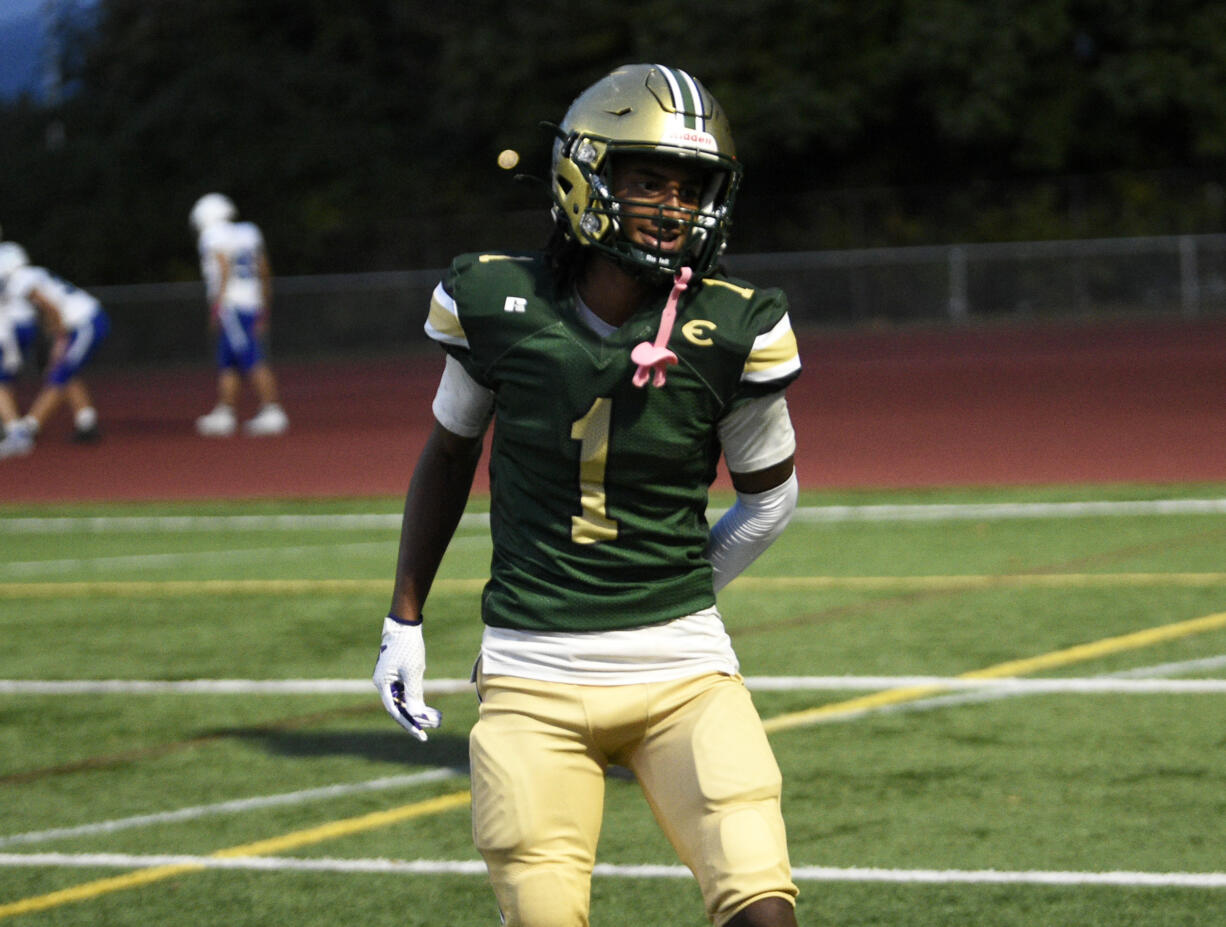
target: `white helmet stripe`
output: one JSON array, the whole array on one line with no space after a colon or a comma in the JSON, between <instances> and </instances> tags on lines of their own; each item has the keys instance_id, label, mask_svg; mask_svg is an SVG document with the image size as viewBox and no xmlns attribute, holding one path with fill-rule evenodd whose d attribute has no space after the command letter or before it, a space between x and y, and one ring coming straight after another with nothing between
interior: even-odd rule
<instances>
[{"instance_id":1,"label":"white helmet stripe","mask_svg":"<svg viewBox=\"0 0 1226 927\"><path fill-rule=\"evenodd\" d=\"M655 65L664 77L669 87L677 117L685 127L706 132L706 122L700 89L695 79L687 72L677 69L673 69L660 65Z\"/></svg>"}]
</instances>

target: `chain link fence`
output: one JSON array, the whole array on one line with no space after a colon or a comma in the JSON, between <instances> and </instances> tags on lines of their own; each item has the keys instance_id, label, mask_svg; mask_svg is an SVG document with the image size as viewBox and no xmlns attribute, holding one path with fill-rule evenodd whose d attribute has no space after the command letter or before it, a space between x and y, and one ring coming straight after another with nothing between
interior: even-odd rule
<instances>
[{"instance_id":1,"label":"chain link fence","mask_svg":"<svg viewBox=\"0 0 1226 927\"><path fill-rule=\"evenodd\" d=\"M797 326L854 324L872 322L964 321L979 318L1010 318L1109 317L1115 315L1155 314L1192 318L1226 311L1226 235L1207 235L979 244L732 256L726 261L732 272L752 280L782 286L788 294Z\"/></svg>"},{"instance_id":2,"label":"chain link fence","mask_svg":"<svg viewBox=\"0 0 1226 927\"><path fill-rule=\"evenodd\" d=\"M1102 318L1141 314L1189 318L1226 313L1226 234L1198 235L730 255L726 262L729 272L763 286L780 286L788 295L797 329L872 323L965 322L980 319ZM298 356L379 350L423 345L422 325L430 296L443 271L431 270L276 278L272 336L277 354ZM203 286L197 282L93 287L115 322L101 363L138 363L203 359L208 353Z\"/></svg>"}]
</instances>

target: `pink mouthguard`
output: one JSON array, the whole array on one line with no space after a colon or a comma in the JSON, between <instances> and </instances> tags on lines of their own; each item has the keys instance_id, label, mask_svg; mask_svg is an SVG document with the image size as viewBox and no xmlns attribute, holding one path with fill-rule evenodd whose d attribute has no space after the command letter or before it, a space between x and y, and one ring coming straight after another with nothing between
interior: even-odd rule
<instances>
[{"instance_id":1,"label":"pink mouthguard","mask_svg":"<svg viewBox=\"0 0 1226 927\"><path fill-rule=\"evenodd\" d=\"M687 288L693 271L689 266L678 269L671 291L661 315L660 324L654 342L641 342L632 351L631 360L638 365L632 381L636 387L643 387L651 376L654 387L662 387L666 381L666 367L678 363L677 355L666 347L671 335L676 315L676 308L681 295Z\"/></svg>"}]
</instances>

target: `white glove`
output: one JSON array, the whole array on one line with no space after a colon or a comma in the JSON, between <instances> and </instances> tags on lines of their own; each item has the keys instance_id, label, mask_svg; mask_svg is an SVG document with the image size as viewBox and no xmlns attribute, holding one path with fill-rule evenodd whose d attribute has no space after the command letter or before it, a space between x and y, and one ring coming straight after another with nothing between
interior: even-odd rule
<instances>
[{"instance_id":1,"label":"white glove","mask_svg":"<svg viewBox=\"0 0 1226 927\"><path fill-rule=\"evenodd\" d=\"M426 728L437 728L441 723L441 712L424 704L423 679L426 663L421 624L406 624L389 616L384 619L381 645L372 680L379 692L385 708L404 729L420 741L427 741Z\"/></svg>"}]
</instances>

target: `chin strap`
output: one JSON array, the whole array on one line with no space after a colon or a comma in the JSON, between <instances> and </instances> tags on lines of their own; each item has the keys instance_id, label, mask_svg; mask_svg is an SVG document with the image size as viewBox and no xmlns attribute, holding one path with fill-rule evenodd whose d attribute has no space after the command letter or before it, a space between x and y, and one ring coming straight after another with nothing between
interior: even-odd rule
<instances>
[{"instance_id":1,"label":"chin strap","mask_svg":"<svg viewBox=\"0 0 1226 927\"><path fill-rule=\"evenodd\" d=\"M631 360L638 365L632 381L636 387L644 387L653 371L652 384L661 388L666 382L666 367L678 363L678 357L666 347L670 339L676 314L676 308L682 293L686 290L693 272L690 267L681 267L674 278L673 286L662 313L658 330L654 342L641 342L631 352Z\"/></svg>"}]
</instances>

